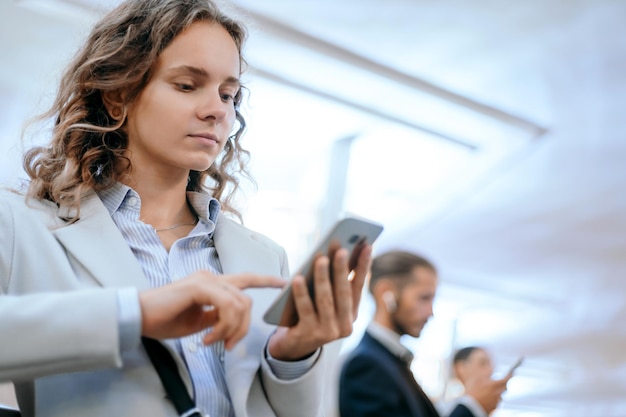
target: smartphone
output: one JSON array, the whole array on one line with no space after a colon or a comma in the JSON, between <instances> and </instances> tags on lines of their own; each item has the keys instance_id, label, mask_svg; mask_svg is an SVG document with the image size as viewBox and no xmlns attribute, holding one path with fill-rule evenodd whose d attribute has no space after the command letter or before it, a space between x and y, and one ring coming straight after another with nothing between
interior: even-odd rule
<instances>
[{"instance_id":1,"label":"smartphone","mask_svg":"<svg viewBox=\"0 0 626 417\"><path fill-rule=\"evenodd\" d=\"M347 217L338 221L318 244L315 249L298 270L296 275L304 275L311 299L314 299L315 287L313 277L313 267L315 262L320 256L327 255L332 260L336 251L342 247L347 249L350 254L349 259L349 266L351 270L355 268L361 251L366 244L372 244L382 232L383 226L369 220L352 217ZM266 312L263 318L267 323L289 327L298 323L298 317L290 283L282 291Z\"/></svg>"},{"instance_id":2,"label":"smartphone","mask_svg":"<svg viewBox=\"0 0 626 417\"><path fill-rule=\"evenodd\" d=\"M523 363L524 359L524 357L522 356L518 358L518 359L511 367L507 373L506 376L509 377L513 376L515 370Z\"/></svg>"}]
</instances>

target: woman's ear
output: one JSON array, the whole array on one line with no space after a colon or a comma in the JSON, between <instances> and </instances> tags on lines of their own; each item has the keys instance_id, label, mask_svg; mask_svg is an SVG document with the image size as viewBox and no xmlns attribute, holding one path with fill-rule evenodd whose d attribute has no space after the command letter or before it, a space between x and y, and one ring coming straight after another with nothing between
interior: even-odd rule
<instances>
[{"instance_id":1,"label":"woman's ear","mask_svg":"<svg viewBox=\"0 0 626 417\"><path fill-rule=\"evenodd\" d=\"M118 122L122 120L126 117L126 107L123 100L121 93L118 91L111 92L102 93L102 97L103 103L110 117L114 120Z\"/></svg>"}]
</instances>

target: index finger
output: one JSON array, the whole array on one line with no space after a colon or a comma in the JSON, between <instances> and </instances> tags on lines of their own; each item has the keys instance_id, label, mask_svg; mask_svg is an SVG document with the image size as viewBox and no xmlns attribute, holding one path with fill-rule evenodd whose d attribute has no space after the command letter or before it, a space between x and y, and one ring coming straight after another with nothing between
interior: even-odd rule
<instances>
[{"instance_id":1,"label":"index finger","mask_svg":"<svg viewBox=\"0 0 626 417\"><path fill-rule=\"evenodd\" d=\"M250 273L241 273L243 274L231 275L224 275L223 278L227 279L230 284L240 289L251 288L281 288L286 285L287 281L279 277L267 275L258 275Z\"/></svg>"}]
</instances>

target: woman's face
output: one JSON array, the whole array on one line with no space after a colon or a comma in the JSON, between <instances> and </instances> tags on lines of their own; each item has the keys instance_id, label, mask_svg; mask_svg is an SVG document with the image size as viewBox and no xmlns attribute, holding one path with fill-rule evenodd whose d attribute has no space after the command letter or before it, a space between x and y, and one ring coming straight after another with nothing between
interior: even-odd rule
<instances>
[{"instance_id":1,"label":"woman's face","mask_svg":"<svg viewBox=\"0 0 626 417\"><path fill-rule=\"evenodd\" d=\"M187 177L189 170L204 171L210 167L223 149L235 123L235 113L234 98L239 90L240 59L236 43L220 24L205 22L196 22L176 37L168 47L163 50L154 66L152 77L140 94L128 107L127 129L129 141L129 157L136 173L171 178Z\"/></svg>"}]
</instances>

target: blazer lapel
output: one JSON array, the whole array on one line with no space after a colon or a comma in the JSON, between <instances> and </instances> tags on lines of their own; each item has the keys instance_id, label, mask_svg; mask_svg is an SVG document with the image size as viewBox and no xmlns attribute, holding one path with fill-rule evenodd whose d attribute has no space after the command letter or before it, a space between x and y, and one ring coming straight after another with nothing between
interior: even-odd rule
<instances>
[{"instance_id":1,"label":"blazer lapel","mask_svg":"<svg viewBox=\"0 0 626 417\"><path fill-rule=\"evenodd\" d=\"M236 415L246 415L246 406L250 388L259 369L264 346L274 327L263 322L262 317L265 311L278 294L278 289L253 289L244 290L253 300L251 315L251 325L248 333L236 346L233 350L225 352L225 376ZM223 216L219 217L214 236L214 242L222 268L223 274L233 274L247 272L280 276L280 266L276 253L256 238L254 232Z\"/></svg>"},{"instance_id":2,"label":"blazer lapel","mask_svg":"<svg viewBox=\"0 0 626 417\"><path fill-rule=\"evenodd\" d=\"M256 233L233 221L221 216L218 221L214 236L214 243L224 274L251 273L265 275L281 276L281 265L278 253L264 241L258 238ZM273 288L249 288L244 291L254 300L252 308L252 322L256 324L264 324L262 317L269 306L277 296L280 290Z\"/></svg>"},{"instance_id":3,"label":"blazer lapel","mask_svg":"<svg viewBox=\"0 0 626 417\"><path fill-rule=\"evenodd\" d=\"M224 216L220 215L218 219L214 236L215 246L219 257L223 272L226 274L232 274L246 272L252 272L262 274L276 274L280 272L279 268L277 272L276 256L270 249L254 238L254 232L235 222L229 219Z\"/></svg>"},{"instance_id":4,"label":"blazer lapel","mask_svg":"<svg viewBox=\"0 0 626 417\"><path fill-rule=\"evenodd\" d=\"M80 219L74 223L53 229L52 232L72 256L104 287L136 287L140 290L149 289L149 284L139 264L110 216L108 211L96 194L91 194L82 201Z\"/></svg>"},{"instance_id":5,"label":"blazer lapel","mask_svg":"<svg viewBox=\"0 0 626 417\"><path fill-rule=\"evenodd\" d=\"M52 232L72 256L104 287L136 287L139 291L149 289L150 285L139 264L111 217L108 211L96 194L92 194L81 202L81 211L80 220L72 224L66 225L59 219L61 227L53 228ZM169 350L177 364L178 369L190 395L193 395L193 385L185 364L169 341L161 341Z\"/></svg>"}]
</instances>

